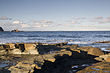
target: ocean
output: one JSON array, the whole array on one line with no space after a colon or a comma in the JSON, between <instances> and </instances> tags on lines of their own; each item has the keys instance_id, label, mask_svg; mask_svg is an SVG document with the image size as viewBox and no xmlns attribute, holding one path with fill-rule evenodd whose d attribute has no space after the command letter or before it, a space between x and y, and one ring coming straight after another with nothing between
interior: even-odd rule
<instances>
[{"instance_id":1,"label":"ocean","mask_svg":"<svg viewBox=\"0 0 110 73\"><path fill-rule=\"evenodd\" d=\"M110 31L34 31L30 32L0 32L0 43L16 43L27 42L29 43L34 42L49 43L57 43L64 42L68 42L68 44L78 44L80 46L89 46L98 47L103 49L106 48L110 48L110 43L99 43L93 44L93 42L104 41L110 41Z\"/></svg>"}]
</instances>

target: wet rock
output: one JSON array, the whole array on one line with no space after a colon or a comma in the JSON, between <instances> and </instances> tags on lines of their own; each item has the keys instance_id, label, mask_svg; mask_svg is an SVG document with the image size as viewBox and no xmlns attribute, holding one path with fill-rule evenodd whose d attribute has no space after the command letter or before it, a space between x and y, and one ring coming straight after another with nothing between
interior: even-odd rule
<instances>
[{"instance_id":1,"label":"wet rock","mask_svg":"<svg viewBox=\"0 0 110 73\"><path fill-rule=\"evenodd\" d=\"M108 50L110 50L110 48L105 49Z\"/></svg>"},{"instance_id":2,"label":"wet rock","mask_svg":"<svg viewBox=\"0 0 110 73\"><path fill-rule=\"evenodd\" d=\"M5 69L0 69L0 73L11 73L9 70Z\"/></svg>"},{"instance_id":3,"label":"wet rock","mask_svg":"<svg viewBox=\"0 0 110 73\"><path fill-rule=\"evenodd\" d=\"M4 49L3 45L0 45L0 49Z\"/></svg>"},{"instance_id":4,"label":"wet rock","mask_svg":"<svg viewBox=\"0 0 110 73\"><path fill-rule=\"evenodd\" d=\"M42 55L38 55L35 59L35 62L40 63L42 66L44 62L44 59Z\"/></svg>"},{"instance_id":5,"label":"wet rock","mask_svg":"<svg viewBox=\"0 0 110 73\"><path fill-rule=\"evenodd\" d=\"M110 73L110 63L104 62L100 62L95 64L94 64L91 66L85 68L75 73Z\"/></svg>"},{"instance_id":6,"label":"wet rock","mask_svg":"<svg viewBox=\"0 0 110 73\"><path fill-rule=\"evenodd\" d=\"M110 41L100 41L98 42L93 42L96 43L110 43Z\"/></svg>"}]
</instances>

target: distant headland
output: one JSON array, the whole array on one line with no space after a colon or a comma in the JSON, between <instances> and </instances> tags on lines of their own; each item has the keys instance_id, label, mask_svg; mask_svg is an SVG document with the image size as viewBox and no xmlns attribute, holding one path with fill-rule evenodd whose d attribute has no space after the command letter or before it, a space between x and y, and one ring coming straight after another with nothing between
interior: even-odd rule
<instances>
[{"instance_id":1,"label":"distant headland","mask_svg":"<svg viewBox=\"0 0 110 73\"><path fill-rule=\"evenodd\" d=\"M0 27L0 32L3 32L4 31L2 27Z\"/></svg>"},{"instance_id":2,"label":"distant headland","mask_svg":"<svg viewBox=\"0 0 110 73\"><path fill-rule=\"evenodd\" d=\"M15 29L8 32L22 32L24 31L17 30L19 29ZM5 32L3 28L1 26L0 28L0 32Z\"/></svg>"}]
</instances>

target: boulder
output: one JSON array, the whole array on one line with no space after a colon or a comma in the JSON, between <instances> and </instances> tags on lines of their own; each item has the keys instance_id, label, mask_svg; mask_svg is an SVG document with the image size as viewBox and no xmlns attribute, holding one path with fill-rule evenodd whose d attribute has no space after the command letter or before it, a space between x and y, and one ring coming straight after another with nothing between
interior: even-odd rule
<instances>
[{"instance_id":1,"label":"boulder","mask_svg":"<svg viewBox=\"0 0 110 73\"><path fill-rule=\"evenodd\" d=\"M25 50L31 50L36 48L36 45L34 44L29 43L25 43L24 46Z\"/></svg>"},{"instance_id":2,"label":"boulder","mask_svg":"<svg viewBox=\"0 0 110 73\"><path fill-rule=\"evenodd\" d=\"M71 56L72 54L72 52L67 50L64 51L60 50L62 51L58 51L54 52L54 56L59 56L57 55L61 56L66 55Z\"/></svg>"},{"instance_id":3,"label":"boulder","mask_svg":"<svg viewBox=\"0 0 110 73\"><path fill-rule=\"evenodd\" d=\"M6 50L2 49L1 51L0 49L0 55L2 55L7 54Z\"/></svg>"},{"instance_id":4,"label":"boulder","mask_svg":"<svg viewBox=\"0 0 110 73\"><path fill-rule=\"evenodd\" d=\"M69 50L74 51L80 53L81 53L81 50L77 49L70 48L72 49Z\"/></svg>"},{"instance_id":5,"label":"boulder","mask_svg":"<svg viewBox=\"0 0 110 73\"><path fill-rule=\"evenodd\" d=\"M36 45L32 43L23 43L19 44L19 49L21 49L23 51L28 50L26 51L31 50L36 48Z\"/></svg>"},{"instance_id":6,"label":"boulder","mask_svg":"<svg viewBox=\"0 0 110 73\"><path fill-rule=\"evenodd\" d=\"M99 57L105 60L106 60L107 57L110 56L109 54L104 54L106 55L100 55Z\"/></svg>"},{"instance_id":7,"label":"boulder","mask_svg":"<svg viewBox=\"0 0 110 73\"><path fill-rule=\"evenodd\" d=\"M20 54L38 54L40 53L36 50L38 49L34 49L30 50L26 50Z\"/></svg>"},{"instance_id":8,"label":"boulder","mask_svg":"<svg viewBox=\"0 0 110 73\"><path fill-rule=\"evenodd\" d=\"M10 51L9 50L9 54L23 54L20 52L22 51L18 49L14 49Z\"/></svg>"},{"instance_id":9,"label":"boulder","mask_svg":"<svg viewBox=\"0 0 110 73\"><path fill-rule=\"evenodd\" d=\"M97 48L92 47L94 48L89 48L88 53L89 54L96 56L104 55L104 53L105 52L101 51L101 49Z\"/></svg>"},{"instance_id":10,"label":"boulder","mask_svg":"<svg viewBox=\"0 0 110 73\"><path fill-rule=\"evenodd\" d=\"M13 43L8 43L3 45L6 50L7 48L10 49L14 49L15 48L15 44Z\"/></svg>"},{"instance_id":11,"label":"boulder","mask_svg":"<svg viewBox=\"0 0 110 73\"><path fill-rule=\"evenodd\" d=\"M78 47L77 49L88 52L89 49L94 48L90 46L85 46L83 47Z\"/></svg>"},{"instance_id":12,"label":"boulder","mask_svg":"<svg viewBox=\"0 0 110 73\"><path fill-rule=\"evenodd\" d=\"M97 56L104 55L104 53L105 52L101 51L101 49L89 46L85 47L80 47L76 48L86 52L91 55Z\"/></svg>"},{"instance_id":13,"label":"boulder","mask_svg":"<svg viewBox=\"0 0 110 73\"><path fill-rule=\"evenodd\" d=\"M93 59L95 59L95 60L104 62L105 60L104 59L100 57L97 57Z\"/></svg>"},{"instance_id":14,"label":"boulder","mask_svg":"<svg viewBox=\"0 0 110 73\"><path fill-rule=\"evenodd\" d=\"M13 66L8 69L9 71L10 69L11 73L33 73L34 69L34 67L35 65L28 63L19 62L16 66Z\"/></svg>"},{"instance_id":15,"label":"boulder","mask_svg":"<svg viewBox=\"0 0 110 73\"><path fill-rule=\"evenodd\" d=\"M106 62L110 62L110 56L108 56L105 60Z\"/></svg>"},{"instance_id":16,"label":"boulder","mask_svg":"<svg viewBox=\"0 0 110 73\"><path fill-rule=\"evenodd\" d=\"M43 54L43 59L49 61L54 62L56 59L50 54L45 54L44 56Z\"/></svg>"},{"instance_id":17,"label":"boulder","mask_svg":"<svg viewBox=\"0 0 110 73\"><path fill-rule=\"evenodd\" d=\"M0 45L0 49L4 49L3 45Z\"/></svg>"}]
</instances>

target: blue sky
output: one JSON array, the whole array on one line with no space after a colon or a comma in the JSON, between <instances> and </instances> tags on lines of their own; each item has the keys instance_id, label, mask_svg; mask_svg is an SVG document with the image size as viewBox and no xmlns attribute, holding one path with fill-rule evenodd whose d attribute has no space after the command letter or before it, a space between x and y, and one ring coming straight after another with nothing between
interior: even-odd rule
<instances>
[{"instance_id":1,"label":"blue sky","mask_svg":"<svg viewBox=\"0 0 110 73\"><path fill-rule=\"evenodd\" d=\"M1 26L6 30L18 29L26 31L101 31L110 30L110 0L0 0L0 26Z\"/></svg>"}]
</instances>

